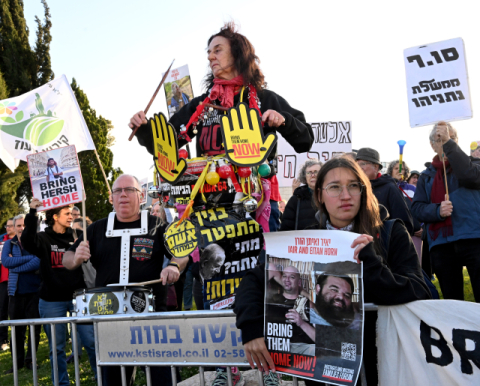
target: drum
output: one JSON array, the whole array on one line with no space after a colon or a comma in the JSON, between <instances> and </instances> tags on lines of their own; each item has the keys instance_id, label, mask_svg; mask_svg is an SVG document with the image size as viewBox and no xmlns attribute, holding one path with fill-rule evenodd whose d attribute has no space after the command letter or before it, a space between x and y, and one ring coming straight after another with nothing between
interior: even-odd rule
<instances>
[{"instance_id":1,"label":"drum","mask_svg":"<svg viewBox=\"0 0 480 386\"><path fill-rule=\"evenodd\" d=\"M111 314L146 314L155 310L155 297L153 294L152 289L143 287L111 286L113 287L99 287L87 289L83 289L75 291L73 300L74 310L71 316L113 315Z\"/></svg>"}]
</instances>

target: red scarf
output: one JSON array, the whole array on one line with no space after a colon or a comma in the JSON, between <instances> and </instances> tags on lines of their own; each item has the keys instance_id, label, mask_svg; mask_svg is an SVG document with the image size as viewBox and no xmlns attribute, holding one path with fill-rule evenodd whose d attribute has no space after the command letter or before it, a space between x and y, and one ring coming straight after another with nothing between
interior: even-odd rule
<instances>
[{"instance_id":1,"label":"red scarf","mask_svg":"<svg viewBox=\"0 0 480 386\"><path fill-rule=\"evenodd\" d=\"M443 177L443 163L438 156L433 157L432 166L436 168L436 172L432 186L430 197L431 203L440 203L445 200L446 191L445 187L445 183ZM441 231L443 237L453 236L453 228L452 223L451 216L447 216L443 221L434 223L429 225L429 234L433 241L437 239ZM445 160L445 168L448 169L450 165L448 160Z\"/></svg>"},{"instance_id":2,"label":"red scarf","mask_svg":"<svg viewBox=\"0 0 480 386\"><path fill-rule=\"evenodd\" d=\"M240 75L230 80L216 79L213 80L214 84L211 90L210 95L206 97L204 101L198 105L195 112L190 119L186 126L186 131L180 134L186 136L186 132L192 124L198 124L199 119L201 120L206 108L204 105L207 104L214 100L219 100L221 107L231 108L234 104L234 97L236 88L243 86L243 76ZM259 113L260 117L262 116L257 101L257 93L255 87L249 84L249 95L248 99L250 108L255 108Z\"/></svg>"}]
</instances>

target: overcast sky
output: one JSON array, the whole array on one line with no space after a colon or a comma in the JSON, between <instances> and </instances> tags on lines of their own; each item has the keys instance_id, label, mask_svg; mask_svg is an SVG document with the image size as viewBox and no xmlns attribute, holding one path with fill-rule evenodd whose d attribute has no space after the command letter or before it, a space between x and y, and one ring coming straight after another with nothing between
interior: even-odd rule
<instances>
[{"instance_id":1,"label":"overcast sky","mask_svg":"<svg viewBox=\"0 0 480 386\"><path fill-rule=\"evenodd\" d=\"M423 163L432 159L433 153L428 142L429 127L409 128L403 49L410 47L460 37L464 39L470 82L470 91L474 114L480 101L478 93L480 58L480 36L478 28L478 13L475 1L402 1L398 2L372 1L243 1L239 2L201 1L110 0L82 1L47 0L52 16L51 64L57 76L65 74L69 80L75 78L97 113L112 121L115 127L114 166L141 177L151 176L152 157L135 140L128 142L130 131L127 124L132 114L145 108L166 69L175 57L174 67L189 64L195 97L202 93L201 82L207 71L206 47L208 38L219 30L225 21L233 20L240 25L240 30L254 45L270 89L281 95L294 107L303 111L310 122L350 120L352 124L353 148L372 147L379 151L384 162L398 158L398 139L407 140L403 158L411 168L423 170ZM476 115L472 119L453 123L459 132L459 145L468 153L471 141L480 139ZM33 43L35 39L35 14L43 18L43 10L40 0L27 0L25 4L25 14ZM149 111L167 113L163 88Z\"/></svg>"}]
</instances>

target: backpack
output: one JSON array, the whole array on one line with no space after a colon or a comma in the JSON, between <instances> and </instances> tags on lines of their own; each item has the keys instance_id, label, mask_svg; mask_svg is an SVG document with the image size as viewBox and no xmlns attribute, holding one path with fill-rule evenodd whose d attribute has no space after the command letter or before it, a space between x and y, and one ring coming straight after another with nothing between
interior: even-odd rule
<instances>
[{"instance_id":1,"label":"backpack","mask_svg":"<svg viewBox=\"0 0 480 386\"><path fill-rule=\"evenodd\" d=\"M383 226L381 229L381 246L385 256L389 255L388 254L390 240L393 227L396 221L402 221L398 219L393 219L391 220L387 220L383 222ZM434 285L431 280L422 268L423 277L426 284L431 293L432 299L440 299L439 293ZM387 264L385 258L385 263Z\"/></svg>"}]
</instances>

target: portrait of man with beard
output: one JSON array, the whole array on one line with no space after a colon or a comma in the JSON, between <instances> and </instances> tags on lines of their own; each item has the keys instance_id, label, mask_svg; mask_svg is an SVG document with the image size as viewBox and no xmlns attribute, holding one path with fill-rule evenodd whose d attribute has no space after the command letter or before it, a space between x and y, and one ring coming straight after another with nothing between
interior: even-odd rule
<instances>
[{"instance_id":1,"label":"portrait of man with beard","mask_svg":"<svg viewBox=\"0 0 480 386\"><path fill-rule=\"evenodd\" d=\"M355 329L360 327L361 320L356 314L352 302L352 296L355 291L354 284L352 278L348 276L341 276L322 274L317 277L315 288L316 294L315 307L310 310L310 323L317 325L331 326Z\"/></svg>"}]
</instances>

